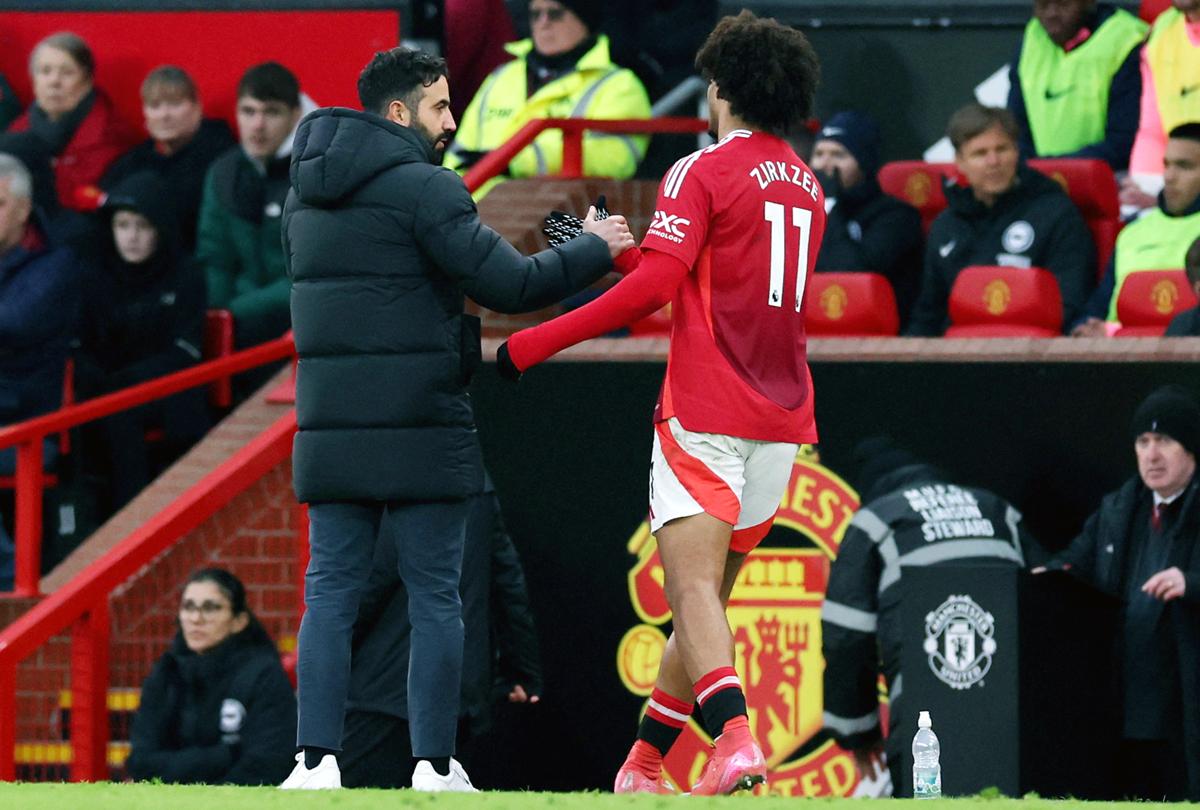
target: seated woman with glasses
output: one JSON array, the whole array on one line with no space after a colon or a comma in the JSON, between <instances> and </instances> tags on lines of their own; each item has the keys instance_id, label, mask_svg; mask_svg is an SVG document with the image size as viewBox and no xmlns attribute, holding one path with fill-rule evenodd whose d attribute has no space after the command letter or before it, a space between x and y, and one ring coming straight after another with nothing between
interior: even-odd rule
<instances>
[{"instance_id":1,"label":"seated woman with glasses","mask_svg":"<svg viewBox=\"0 0 1200 810\"><path fill-rule=\"evenodd\" d=\"M138 780L160 779L170 783L278 784L289 774L295 745L296 701L272 639L247 607L244 584L226 570L211 568L192 573L185 586L178 615L179 629L168 651L156 664L142 687L140 703L131 731L131 753L127 763L129 775Z\"/></svg>"}]
</instances>

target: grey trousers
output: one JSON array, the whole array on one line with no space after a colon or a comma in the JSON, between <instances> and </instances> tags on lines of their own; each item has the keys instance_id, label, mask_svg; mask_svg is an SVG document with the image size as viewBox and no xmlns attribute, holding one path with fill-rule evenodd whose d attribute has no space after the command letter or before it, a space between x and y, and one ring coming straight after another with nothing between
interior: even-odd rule
<instances>
[{"instance_id":1,"label":"grey trousers","mask_svg":"<svg viewBox=\"0 0 1200 810\"><path fill-rule=\"evenodd\" d=\"M349 682L352 632L360 601L367 586L377 539L387 536L396 544L399 574L409 595L409 615L412 626L408 686L408 706L412 752L418 759L453 755L458 717L464 634L459 593L468 501L376 504L362 503L316 503L309 506L310 561L305 577L305 611L298 638L298 746L340 750Z\"/></svg>"}]
</instances>

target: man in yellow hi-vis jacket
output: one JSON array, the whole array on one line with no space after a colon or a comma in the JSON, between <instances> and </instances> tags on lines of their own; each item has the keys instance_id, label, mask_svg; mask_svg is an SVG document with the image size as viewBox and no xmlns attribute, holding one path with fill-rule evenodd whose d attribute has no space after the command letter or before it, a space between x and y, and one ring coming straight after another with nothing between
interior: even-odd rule
<instances>
[{"instance_id":1,"label":"man in yellow hi-vis jacket","mask_svg":"<svg viewBox=\"0 0 1200 810\"><path fill-rule=\"evenodd\" d=\"M447 151L444 164L463 173L484 154L502 145L529 121L544 118L595 118L614 119L649 118L650 105L646 90L632 71L618 67L610 58L608 38L595 33L602 16L601 5L582 0L530 0L529 10L532 38L509 44L506 49L517 58L500 66L488 76L463 115L454 144ZM624 178L632 177L647 148L648 137L589 131L584 138L583 170L585 175ZM507 176L515 178L559 173L562 163L562 133L557 130L547 130L511 161ZM481 198L496 181L484 185L474 196Z\"/></svg>"}]
</instances>

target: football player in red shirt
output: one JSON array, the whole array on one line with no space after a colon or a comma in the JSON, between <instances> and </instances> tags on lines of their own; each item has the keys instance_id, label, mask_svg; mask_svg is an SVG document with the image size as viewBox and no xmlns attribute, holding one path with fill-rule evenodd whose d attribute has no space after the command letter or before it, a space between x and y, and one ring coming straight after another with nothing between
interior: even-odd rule
<instances>
[{"instance_id":1,"label":"football player in red shirt","mask_svg":"<svg viewBox=\"0 0 1200 810\"><path fill-rule=\"evenodd\" d=\"M717 746L692 794L717 794L748 788L765 780L766 762L748 727L744 694L736 671L725 605L743 560L768 532L788 481L799 444L817 441L804 323L806 284L817 257L825 225L824 195L812 172L781 136L809 117L819 73L818 58L803 33L745 11L721 20L697 55L696 67L709 81L710 122L718 143L680 159L661 182L653 222L640 248L617 260L628 275L593 303L511 337L497 355L503 373L513 377L568 346L641 319L671 302L673 321L667 370L655 416L656 429L650 475L650 516L666 575L665 586L675 623L636 743L616 778L616 792L671 792L662 775L662 761L697 703Z\"/></svg>"}]
</instances>

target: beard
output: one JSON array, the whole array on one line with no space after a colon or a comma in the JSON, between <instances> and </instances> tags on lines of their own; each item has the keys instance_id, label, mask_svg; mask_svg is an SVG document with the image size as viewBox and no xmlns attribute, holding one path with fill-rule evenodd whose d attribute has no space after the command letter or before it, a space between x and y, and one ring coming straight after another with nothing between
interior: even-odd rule
<instances>
[{"instance_id":1,"label":"beard","mask_svg":"<svg viewBox=\"0 0 1200 810\"><path fill-rule=\"evenodd\" d=\"M450 140L450 134L440 130L434 130L428 129L416 122L414 127L426 141L436 157L436 162L440 163L444 155L445 149Z\"/></svg>"}]
</instances>

